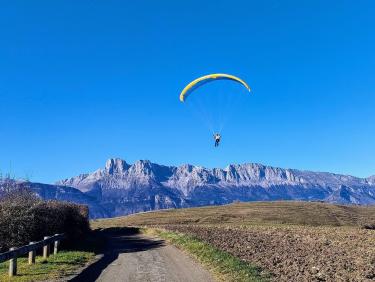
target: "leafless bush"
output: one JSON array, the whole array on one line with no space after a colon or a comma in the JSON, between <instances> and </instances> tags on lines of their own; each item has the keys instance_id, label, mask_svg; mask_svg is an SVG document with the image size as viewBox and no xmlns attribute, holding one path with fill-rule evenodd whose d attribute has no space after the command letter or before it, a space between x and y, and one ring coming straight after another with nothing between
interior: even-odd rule
<instances>
[{"instance_id":1,"label":"leafless bush","mask_svg":"<svg viewBox=\"0 0 375 282\"><path fill-rule=\"evenodd\" d=\"M89 230L88 215L87 207L71 203L54 201L44 201L36 196L26 185L16 185L14 181L2 181L0 187L0 251L3 251L10 247L18 246L29 243L31 241L36 241L40 240L45 236L52 235L58 233L66 233L68 241L74 241L82 236Z\"/></svg>"}]
</instances>

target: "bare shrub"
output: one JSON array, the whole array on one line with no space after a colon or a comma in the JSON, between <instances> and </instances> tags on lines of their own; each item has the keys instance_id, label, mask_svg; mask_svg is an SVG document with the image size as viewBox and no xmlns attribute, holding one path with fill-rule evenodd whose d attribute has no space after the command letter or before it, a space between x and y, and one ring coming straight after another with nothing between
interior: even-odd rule
<instances>
[{"instance_id":1,"label":"bare shrub","mask_svg":"<svg viewBox=\"0 0 375 282\"><path fill-rule=\"evenodd\" d=\"M13 181L2 181L0 187L0 252L10 248L27 244L31 241L39 241L45 236L49 236L58 233L66 233L68 242L73 242L84 235L89 230L88 213L87 207L66 202L50 201L44 201L36 196L26 185L19 186Z\"/></svg>"}]
</instances>

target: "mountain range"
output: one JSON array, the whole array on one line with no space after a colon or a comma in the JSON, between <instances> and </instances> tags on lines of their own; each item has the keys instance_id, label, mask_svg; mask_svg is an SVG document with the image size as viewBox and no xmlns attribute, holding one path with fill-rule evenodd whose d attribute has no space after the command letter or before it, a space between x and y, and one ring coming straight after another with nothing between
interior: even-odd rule
<instances>
[{"instance_id":1,"label":"mountain range","mask_svg":"<svg viewBox=\"0 0 375 282\"><path fill-rule=\"evenodd\" d=\"M231 203L235 201L263 201L286 200L321 201L344 204L370 205L375 204L375 176L363 178L324 172L314 172L280 168L251 163L235 165L230 165L223 169L219 168L210 169L194 165L168 166L161 165L145 160L141 160L129 165L125 160L116 158L107 160L105 167L94 172L58 181L55 185L32 183L31 187L41 198L64 200L88 204L91 218L111 217L152 210L172 208L192 207L208 205L221 205Z\"/></svg>"},{"instance_id":2,"label":"mountain range","mask_svg":"<svg viewBox=\"0 0 375 282\"><path fill-rule=\"evenodd\" d=\"M227 204L236 201L261 201L284 200L323 201L333 203L367 205L375 204L375 176L364 178L321 172L302 171L294 169L285 169L251 163L236 165L230 165L223 169L217 168L211 169L187 164L179 166L167 166L156 164L146 160L140 160L131 165L120 159L109 159L106 163L105 167L89 174L84 174L57 182L58 187L64 186L76 188L95 201L111 216L117 216L158 209L176 208ZM92 217L98 217L94 213Z\"/></svg>"}]
</instances>

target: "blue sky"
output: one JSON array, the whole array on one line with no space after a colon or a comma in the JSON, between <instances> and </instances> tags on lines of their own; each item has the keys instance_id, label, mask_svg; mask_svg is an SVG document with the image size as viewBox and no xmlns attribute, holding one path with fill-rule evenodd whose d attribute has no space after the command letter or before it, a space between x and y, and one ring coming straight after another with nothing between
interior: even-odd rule
<instances>
[{"instance_id":1,"label":"blue sky","mask_svg":"<svg viewBox=\"0 0 375 282\"><path fill-rule=\"evenodd\" d=\"M375 22L373 1L157 1L13 1L0 1L0 170L4 173L10 172L18 177L27 177L34 181L51 182L102 167L107 158L120 157L131 163L139 159L148 159L154 162L177 165L187 163L212 167L223 167L230 163L256 162L275 166L333 172L363 176L375 175ZM198 76L215 72L233 73L246 80L255 92L234 109L235 117L223 133L223 142L218 149L213 148L211 133L178 101L178 96L185 84ZM240 87L221 83L221 91L243 91Z\"/></svg>"}]
</instances>

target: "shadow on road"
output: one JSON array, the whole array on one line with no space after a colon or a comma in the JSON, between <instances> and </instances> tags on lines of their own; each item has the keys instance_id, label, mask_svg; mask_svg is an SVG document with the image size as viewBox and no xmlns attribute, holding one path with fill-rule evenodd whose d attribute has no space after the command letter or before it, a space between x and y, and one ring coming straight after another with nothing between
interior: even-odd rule
<instances>
[{"instance_id":1,"label":"shadow on road","mask_svg":"<svg viewBox=\"0 0 375 282\"><path fill-rule=\"evenodd\" d=\"M76 277L70 280L74 282L81 281L89 282L97 279L105 268L118 258L119 254L124 253L147 251L148 250L164 246L164 241L160 240L153 240L142 237L138 228L117 227L115 228L111 228L95 230L93 235L99 243L105 241L104 247L101 252L102 256L99 260L92 264L88 267Z\"/></svg>"}]
</instances>

